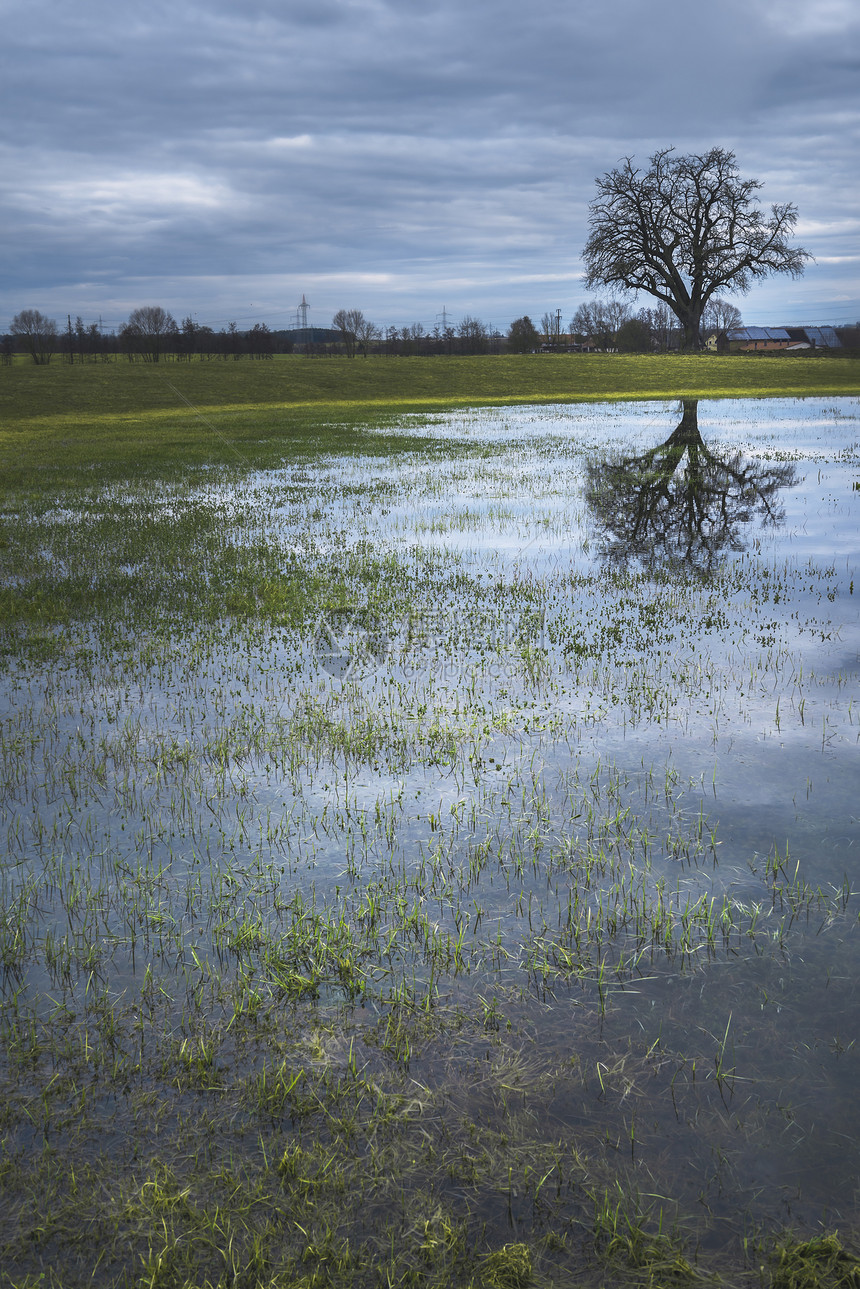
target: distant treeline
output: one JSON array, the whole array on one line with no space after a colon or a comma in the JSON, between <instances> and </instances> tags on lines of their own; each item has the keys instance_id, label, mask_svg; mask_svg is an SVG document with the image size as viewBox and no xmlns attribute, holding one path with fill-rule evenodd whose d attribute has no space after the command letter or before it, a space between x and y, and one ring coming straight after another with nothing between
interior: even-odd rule
<instances>
[{"instance_id":1,"label":"distant treeline","mask_svg":"<svg viewBox=\"0 0 860 1289\"><path fill-rule=\"evenodd\" d=\"M8 334L0 338L0 359L9 364L16 353L30 355L36 364L45 364L56 358L69 363L125 360L135 362L271 359L275 354L299 353L311 357L476 355L525 352L666 352L679 348L681 332L666 307L634 313L621 301L594 301L581 304L566 327L562 320L562 310L544 314L537 327L527 315L513 321L505 335L468 314L459 324L425 329L421 323L383 329L370 322L359 310L337 311L331 327L271 329L263 322L243 330L233 323L218 331L187 316L180 324L160 305L137 308L118 331L105 332L99 325L67 316L65 328L33 309L25 310L14 317ZM708 324L716 328L742 325L739 311L724 301L714 300ZM858 347L858 327L836 329L847 349Z\"/></svg>"},{"instance_id":2,"label":"distant treeline","mask_svg":"<svg viewBox=\"0 0 860 1289\"><path fill-rule=\"evenodd\" d=\"M58 357L69 363L117 360L153 362L166 361L267 359L276 354L300 353L312 357L351 357L373 353L394 356L501 353L507 346L506 336L468 315L459 325L425 331L421 324L382 330L366 320L359 310L338 313L331 328L312 327L271 330L264 322L243 330L233 323L217 331L188 317L178 324L169 312L158 306L145 306L133 311L127 323L116 331L107 332L95 323L85 324L82 318L67 316L65 328L36 310L25 310L14 317L9 332L0 342L3 360L10 362L15 353L27 353L40 365Z\"/></svg>"},{"instance_id":3,"label":"distant treeline","mask_svg":"<svg viewBox=\"0 0 860 1289\"><path fill-rule=\"evenodd\" d=\"M242 331L234 322L219 332L188 317L179 325L168 312L155 305L134 310L126 324L117 331L106 331L93 322L87 326L79 315L74 321L68 316L65 328L57 328L56 320L45 317L35 310L25 310L14 319L8 335L2 337L2 355L7 362L16 352L30 354L36 363L46 363L56 356L67 362L113 361L118 358L147 362L253 358L260 359L270 358L277 353L291 353L294 347L294 332L272 331L264 322Z\"/></svg>"}]
</instances>

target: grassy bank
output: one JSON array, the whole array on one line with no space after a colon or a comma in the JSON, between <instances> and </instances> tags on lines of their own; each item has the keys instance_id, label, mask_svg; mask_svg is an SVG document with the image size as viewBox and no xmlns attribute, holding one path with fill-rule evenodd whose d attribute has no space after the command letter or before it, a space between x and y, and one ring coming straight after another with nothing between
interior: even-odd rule
<instances>
[{"instance_id":1,"label":"grassy bank","mask_svg":"<svg viewBox=\"0 0 860 1289\"><path fill-rule=\"evenodd\" d=\"M852 358L686 355L529 355L521 356L431 359L310 360L285 356L266 362L130 364L126 362L71 367L57 362L44 369L22 362L0 371L0 464L4 469L100 463L117 465L214 460L236 463L244 457L258 458L261 441L277 441L280 453L301 454L316 449L320 422L336 422L327 433L327 448L344 451L355 438L351 427L405 412L433 411L463 405L594 400L839 395L860 393L860 363ZM366 428L361 435L361 448L368 448Z\"/></svg>"}]
</instances>

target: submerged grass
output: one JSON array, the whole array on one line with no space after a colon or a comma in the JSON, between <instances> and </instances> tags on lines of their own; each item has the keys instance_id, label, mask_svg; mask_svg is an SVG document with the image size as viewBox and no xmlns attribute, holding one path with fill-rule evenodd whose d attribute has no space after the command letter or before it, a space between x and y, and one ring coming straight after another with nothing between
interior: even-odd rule
<instances>
[{"instance_id":1,"label":"submerged grass","mask_svg":"<svg viewBox=\"0 0 860 1289\"><path fill-rule=\"evenodd\" d=\"M835 1232L806 1241L787 1240L778 1245L773 1255L772 1289L842 1289L860 1285L860 1259L844 1249Z\"/></svg>"},{"instance_id":2,"label":"submerged grass","mask_svg":"<svg viewBox=\"0 0 860 1289\"><path fill-rule=\"evenodd\" d=\"M207 471L154 470L154 458L115 476L75 463L78 443L55 470L29 470L4 494L2 646L6 665L0 730L0 1286L485 1286L850 1283L856 1264L819 1222L858 1230L849 1195L858 1132L850 1016L857 935L856 893L845 865L858 731L848 668L833 635L853 639L853 565L762 549L762 533L717 569L593 562L577 471L618 423L568 420L540 435L505 420L503 444L477 432L473 416L413 425L413 433L316 427L299 454L266 445L271 473L229 462ZM780 802L742 817L748 758ZM828 468L843 407L815 415L824 423L815 465ZM856 462L856 435L842 425L840 461Z\"/></svg>"}]
</instances>

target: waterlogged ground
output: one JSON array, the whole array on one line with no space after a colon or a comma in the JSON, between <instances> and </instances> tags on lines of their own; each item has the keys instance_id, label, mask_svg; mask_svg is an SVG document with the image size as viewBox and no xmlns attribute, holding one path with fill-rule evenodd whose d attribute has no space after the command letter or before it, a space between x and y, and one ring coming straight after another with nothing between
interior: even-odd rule
<instances>
[{"instance_id":1,"label":"waterlogged ground","mask_svg":"<svg viewBox=\"0 0 860 1289\"><path fill-rule=\"evenodd\" d=\"M272 464L29 492L7 498L2 520L5 673L2 692L0 919L0 1284L487 1285L788 1281L797 1242L836 1231L847 1249L860 1242L858 1051L860 940L860 401L846 398L526 408L404 418L390 455L327 455ZM855 1271L834 1242L811 1247L824 1284Z\"/></svg>"}]
</instances>

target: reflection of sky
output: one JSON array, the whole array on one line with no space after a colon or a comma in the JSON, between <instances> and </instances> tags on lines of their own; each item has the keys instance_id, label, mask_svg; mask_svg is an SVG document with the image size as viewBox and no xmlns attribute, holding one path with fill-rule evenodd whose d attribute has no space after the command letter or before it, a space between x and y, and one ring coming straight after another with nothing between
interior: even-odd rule
<instances>
[{"instance_id":1,"label":"reflection of sky","mask_svg":"<svg viewBox=\"0 0 860 1289\"><path fill-rule=\"evenodd\" d=\"M588 522L579 493L582 460L608 447L634 450L663 441L680 419L671 404L491 412L436 418L426 428L427 455L341 461L254 477L222 495L227 542L236 516L254 518L242 539L270 542L287 567L365 542L366 555L415 560L417 609L464 620L422 672L397 655L343 677L325 672L308 631L224 619L223 633L197 663L182 639L169 659L141 663L133 651L101 672L96 657L76 674L74 660L35 681L25 670L4 678L12 708L38 719L44 765L22 762L34 784L25 809L10 775L19 876L81 853L119 897L104 914L112 988L140 988L124 956L127 918L138 917L141 872L153 881L153 909L176 915L178 934L204 957L215 952L207 882L230 876L217 917L264 919L281 935L284 905L297 892L348 917L381 874L410 877L415 913L455 934L454 897L483 920L479 933L508 956L496 974L490 953L457 983L443 977L437 987L490 993L506 983L527 991L523 961L535 935L561 936L582 866L604 850L619 862L604 881L653 900L658 880L676 914L700 899L760 910L755 939L747 937L749 912L740 914L728 947L694 929L692 958L685 968L656 944L614 989L606 1017L579 1022L568 1001L587 1003L589 986L549 977L548 1007L528 1008L529 1036L552 1066L553 1120L583 1113L581 1098L566 1103L558 1072L614 1028L624 1061L641 1051L642 1092L599 1101L617 1141L621 1115L664 1116L659 1153L677 1158L695 1192L713 1179L713 1143L732 1153L727 1208L754 1194L771 1214L788 1179L831 1210L852 1183L859 1129L855 1065L833 1066L833 1036L852 1044L857 1030L857 900L839 908L843 876L856 891L860 833L860 713L856 710L860 588L847 592L857 573L857 400L818 402L700 403L700 429L707 445L791 456L801 481L784 495L787 523L776 531L750 524L747 545L711 583L678 575L612 580L587 542ZM381 713L387 729L378 753L346 757L324 738L297 734L288 757L243 743L259 724L276 738L303 704L344 724ZM516 631L505 642L504 669L469 625L473 600L489 622L523 617L519 584L565 629L558 638L534 637L548 664L545 677L529 675ZM133 775L106 755L97 793L75 800L46 773L80 759L82 728L90 742L124 740L133 754ZM660 1052L707 1052L706 1070L730 1025L731 1062L738 1064L737 1098L722 1115L712 1078L674 1080ZM563 652L573 630L594 630L620 619L636 638L600 647L578 667ZM777 848L785 863L784 886L799 877L825 893L795 920L766 872ZM38 932L70 925L50 869L51 889L30 915ZM51 979L37 969L20 989L52 1012ZM232 757L225 768L205 743L236 719ZM243 902L261 866L277 860L265 901ZM450 752L436 756L426 737L431 720L451 731ZM188 777L171 766L172 737L192 751ZM659 603L669 610L654 628L643 627L638 612ZM465 512L469 526L434 533L432 524ZM369 840L350 873L347 857L366 826ZM712 597L728 618L708 626ZM689 1162L696 1147L709 1156L697 1173ZM489 867L469 865L486 841ZM611 956L616 947L611 931L597 947ZM572 583L570 570L591 570L596 576ZM135 926L147 946L161 933ZM590 911L600 894L582 883ZM792 1118L781 1114L790 1082ZM768 1168L780 1186L760 1184Z\"/></svg>"},{"instance_id":2,"label":"reflection of sky","mask_svg":"<svg viewBox=\"0 0 860 1289\"><path fill-rule=\"evenodd\" d=\"M550 650L557 688L530 690L515 652L519 620L504 621L500 671L482 671L476 641L460 634L455 657L415 654L395 658L357 678L373 705L386 703L386 681L393 676L411 693L426 684L436 703L456 702L470 673L488 710L533 701L545 719L559 713L578 722L578 746L637 765L656 756L675 759L691 777L710 776L716 760L728 795L765 817L785 816L787 784L801 778L804 757L816 763L813 809L822 820L844 818L859 748L857 714L848 715L848 700L856 693L860 647L860 587L855 490L860 400L701 401L698 424L707 446L789 458L796 464L798 485L781 493L787 523L776 531L749 524L745 552L727 556L741 570L735 591L720 583L714 593L732 623L766 624L775 644L759 644L754 635L720 627L704 632L663 621L647 655L634 645L606 669L608 693L588 695L589 680L576 684L558 647L544 635L537 642ZM676 403L494 410L407 420L411 430L424 432L430 456L331 461L253 478L222 498L229 512L259 516L246 538L271 540L289 556L309 562L363 542L372 556L392 551L407 565L431 547L442 571L464 571L473 589L436 592L442 623L455 622L470 598L482 592L481 613L509 613L517 595L497 602L486 588L531 577L565 588L553 610L593 633L629 595L596 577L571 588L564 578L599 569L580 492L582 460L606 447L633 451L662 442L679 422ZM362 806L391 796L398 784L419 793L421 806L453 799L447 776L418 765L401 777L365 772L348 789L359 793ZM681 696L668 721L630 720L612 692L622 693L636 670ZM270 672L278 707L289 714L295 688L277 680L291 674L295 645L273 640L258 663ZM173 729L172 702L155 688L138 714L142 743L154 722ZM718 724L711 722L702 666L713 663ZM762 589L766 569L777 596L751 607L747 588ZM229 666L229 647L201 685L218 690L219 666ZM840 757L830 789L816 772ZM770 652L781 658L776 670L758 667ZM679 688L673 677L681 664L692 678ZM463 528L444 526L455 517L467 517ZM314 666L309 644L300 667ZM651 592L646 584L635 595L647 601ZM179 722L177 736L194 735ZM261 507L259 489L272 489ZM523 752L526 764L539 738ZM500 733L495 750L509 746Z\"/></svg>"},{"instance_id":3,"label":"reflection of sky","mask_svg":"<svg viewBox=\"0 0 860 1289\"><path fill-rule=\"evenodd\" d=\"M272 534L288 545L298 523L297 552L307 540L320 554L367 542L376 553L392 550L408 562L417 550L433 550L484 586L493 578L562 578L574 571L585 575L600 566L581 490L584 460L611 452L638 452L663 442L679 423L678 402L493 409L405 419L410 432L426 438L430 459L413 455L393 465L390 459L330 462L305 470L300 493L316 497L323 517L317 525L308 522L306 506L291 502L271 515ZM724 567L741 562L741 590L719 590L737 615L745 613L745 578L791 574L790 585L774 591L767 608L768 619L779 623L782 643L800 652L806 668L821 676L838 673L860 655L859 492L853 488L860 456L860 399L701 400L698 409L700 433L709 449L729 457L735 452L776 465L791 462L797 483L779 491L776 501L786 511L783 524L768 528L757 515L736 530L743 550L725 553ZM600 586L578 590L581 612L599 612ZM712 635L708 645L715 655L731 652L731 642ZM684 631L677 631L663 641L683 648ZM441 442L456 445L447 456L434 449ZM807 560L815 566L807 579L802 571ZM293 477L287 470L281 478L288 487Z\"/></svg>"},{"instance_id":4,"label":"reflection of sky","mask_svg":"<svg viewBox=\"0 0 860 1289\"><path fill-rule=\"evenodd\" d=\"M830 555L856 568L860 551L860 492L853 490L851 472L847 467L817 466L812 462L806 467L798 465L799 486L783 494L786 533L792 542L799 543L801 553L823 557Z\"/></svg>"},{"instance_id":5,"label":"reflection of sky","mask_svg":"<svg viewBox=\"0 0 860 1289\"><path fill-rule=\"evenodd\" d=\"M484 445L493 449L488 457L461 456L392 469L389 460L335 467L330 480L336 492L350 482L391 483L395 493L383 506L368 512L365 499L356 504L357 535L399 547L417 540L468 557L473 553L481 567L488 554L547 573L561 557L587 569L592 557L582 548L589 528L580 492L583 460L609 452L638 452L663 442L678 424L678 403L499 408L404 420L410 433L461 444L466 451ZM738 533L762 555L797 558L833 553L857 563L860 495L852 488L860 458L860 399L784 400L699 401L699 429L708 448L728 456L739 449L752 458L795 464L797 485L780 490L777 501L785 508L785 522L778 531L764 527L757 516ZM330 502L329 518L348 513L350 497ZM328 473L324 466L314 474L318 481Z\"/></svg>"},{"instance_id":6,"label":"reflection of sky","mask_svg":"<svg viewBox=\"0 0 860 1289\"><path fill-rule=\"evenodd\" d=\"M856 690L860 640L857 469L860 401L833 399L700 402L699 429L709 449L794 464L797 482L779 493L786 522L772 529L755 518L738 532L746 549L726 554L727 566L737 565L738 578L717 585L718 602L742 628L690 634L688 628L661 629L662 660L641 658L643 671L672 690L680 663L693 672L706 661L714 666L720 716L715 724L692 683L688 708L680 706L662 727L646 720L627 724L620 709L608 702L591 735L583 724L580 746L634 767L661 754L695 780L718 773L719 797L712 802L715 818L724 817L720 884L749 881L748 861L789 827L796 832L798 853L819 877L834 875L860 837L850 817L856 790L860 731L846 704ZM418 544L447 552L475 576L561 578L573 571L597 571L601 562L588 544L589 520L580 493L583 459L606 450L636 452L664 441L680 420L677 404L490 410L484 415L435 417L425 428L428 440L444 437L471 449L486 443L490 456L461 456L408 467L399 500L388 497L380 511L364 511L365 530L383 547L406 548ZM592 623L614 613L617 594L597 580L576 591L579 617ZM549 706L583 718L582 694L562 674ZM762 597L751 612L750 587ZM624 691L621 672L613 688Z\"/></svg>"}]
</instances>

